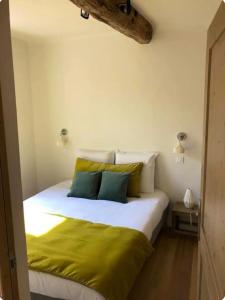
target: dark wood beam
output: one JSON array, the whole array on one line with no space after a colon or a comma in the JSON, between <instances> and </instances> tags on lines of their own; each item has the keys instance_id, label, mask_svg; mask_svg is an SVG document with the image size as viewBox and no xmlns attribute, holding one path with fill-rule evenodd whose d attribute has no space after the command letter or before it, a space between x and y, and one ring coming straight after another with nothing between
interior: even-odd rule
<instances>
[{"instance_id":1,"label":"dark wood beam","mask_svg":"<svg viewBox=\"0 0 225 300\"><path fill-rule=\"evenodd\" d=\"M107 24L115 29L120 32L142 44L147 44L151 41L153 32L152 25L141 15L138 12L135 8L131 6L131 10L129 14L123 13L121 10L121 5L126 3L126 0L70 0L76 5L87 12L96 19L103 22Z\"/></svg>"}]
</instances>

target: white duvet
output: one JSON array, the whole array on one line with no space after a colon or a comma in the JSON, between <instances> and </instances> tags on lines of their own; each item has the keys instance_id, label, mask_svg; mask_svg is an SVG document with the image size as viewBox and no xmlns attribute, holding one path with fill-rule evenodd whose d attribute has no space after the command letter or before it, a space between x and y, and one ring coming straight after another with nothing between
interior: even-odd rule
<instances>
[{"instance_id":1,"label":"white duvet","mask_svg":"<svg viewBox=\"0 0 225 300\"><path fill-rule=\"evenodd\" d=\"M30 198L24 202L25 224L27 230L32 215L38 215L39 212L45 212L58 214L73 218L81 219L93 222L116 226L121 226L135 229L144 233L149 240L151 240L152 234L160 221L163 213L167 206L169 201L167 196L162 192L158 190L151 194L141 194L141 198L130 198L127 204L123 204L109 201L99 200L91 200L76 198L69 198L66 196L69 191L71 181L67 181L56 185ZM30 285L31 292L44 295L54 298L68 300L105 300L102 296L96 292L80 284L47 274L33 271L29 271Z\"/></svg>"}]
</instances>

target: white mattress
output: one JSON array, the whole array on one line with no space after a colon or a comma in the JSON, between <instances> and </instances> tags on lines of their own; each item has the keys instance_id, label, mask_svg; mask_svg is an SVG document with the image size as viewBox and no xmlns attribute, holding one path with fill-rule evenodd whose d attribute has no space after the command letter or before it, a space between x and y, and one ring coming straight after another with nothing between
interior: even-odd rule
<instances>
[{"instance_id":1,"label":"white mattress","mask_svg":"<svg viewBox=\"0 0 225 300\"><path fill-rule=\"evenodd\" d=\"M66 196L69 191L71 181L67 181L56 185L30 198L24 202L25 223L27 231L29 221L32 215L37 215L42 212L58 214L73 218L81 219L93 222L116 226L121 226L135 229L144 233L149 240L151 240L152 234L160 221L163 213L169 202L168 197L161 191L157 190L151 194L141 194L141 198L130 198L127 204L123 204L115 202L100 200L91 200L76 198L69 198ZM69 300L104 300L103 296L92 290L78 283L56 277L51 275L33 271L29 271L30 285L31 292L48 296L54 298Z\"/></svg>"}]
</instances>

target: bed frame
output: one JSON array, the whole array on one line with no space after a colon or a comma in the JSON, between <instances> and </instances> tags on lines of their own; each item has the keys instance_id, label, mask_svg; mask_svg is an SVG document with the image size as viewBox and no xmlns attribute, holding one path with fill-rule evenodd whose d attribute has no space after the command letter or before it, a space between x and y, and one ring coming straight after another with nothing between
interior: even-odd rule
<instances>
[{"instance_id":1,"label":"bed frame","mask_svg":"<svg viewBox=\"0 0 225 300\"><path fill-rule=\"evenodd\" d=\"M154 230L152 234L151 243L154 244L160 232L164 226L166 226L168 216L169 212L169 204L166 209L164 211L161 219L159 223L155 229Z\"/></svg>"},{"instance_id":2,"label":"bed frame","mask_svg":"<svg viewBox=\"0 0 225 300\"><path fill-rule=\"evenodd\" d=\"M166 224L169 210L169 205L164 211L164 212L162 216L161 220L157 226L154 230L152 234L151 243L154 244L160 232L164 226ZM61 300L63 299L58 299L45 296L33 293L31 293L31 300Z\"/></svg>"}]
</instances>

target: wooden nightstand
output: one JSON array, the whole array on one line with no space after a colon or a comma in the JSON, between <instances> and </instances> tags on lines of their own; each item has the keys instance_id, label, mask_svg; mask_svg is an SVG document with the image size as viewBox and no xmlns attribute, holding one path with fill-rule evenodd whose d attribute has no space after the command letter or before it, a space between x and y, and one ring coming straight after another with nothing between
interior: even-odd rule
<instances>
[{"instance_id":1,"label":"wooden nightstand","mask_svg":"<svg viewBox=\"0 0 225 300\"><path fill-rule=\"evenodd\" d=\"M198 206L196 206L192 209L189 209L185 207L183 203L179 202L180 203L176 203L173 205L172 214L172 226L173 232L187 235L197 237L198 239L199 231L199 218L200 210Z\"/></svg>"}]
</instances>

